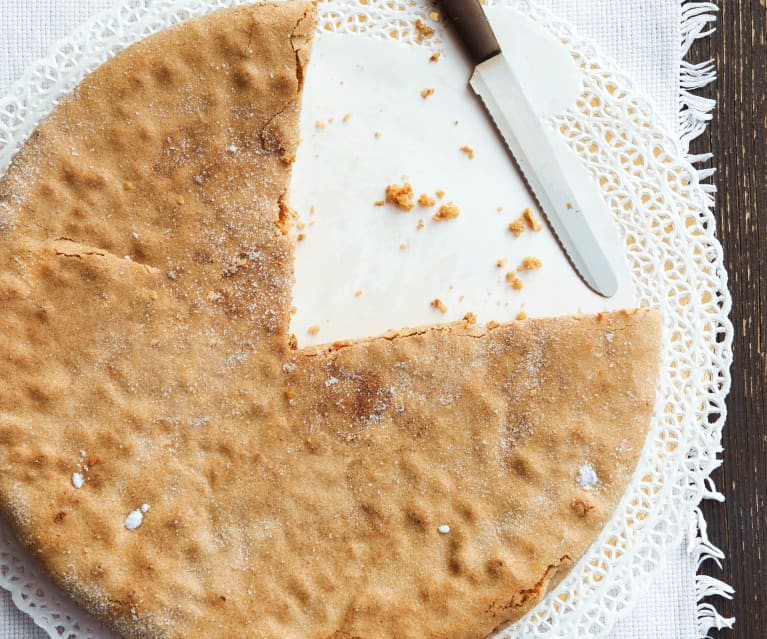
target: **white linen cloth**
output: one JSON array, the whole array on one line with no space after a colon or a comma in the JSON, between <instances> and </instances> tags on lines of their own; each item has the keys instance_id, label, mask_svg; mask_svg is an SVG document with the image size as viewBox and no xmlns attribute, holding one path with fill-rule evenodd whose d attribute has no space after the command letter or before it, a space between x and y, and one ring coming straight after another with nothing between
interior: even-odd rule
<instances>
[{"instance_id":1,"label":"white linen cloth","mask_svg":"<svg viewBox=\"0 0 767 639\"><path fill-rule=\"evenodd\" d=\"M571 23L583 35L591 38L633 78L641 90L654 99L659 113L674 130L678 125L680 78L680 43L682 39L682 0L537 0ZM0 96L37 59L43 56L54 43L91 16L113 4L113 0L0 0ZM656 577L653 588L641 598L633 612L618 623L610 635L610 639L633 639L645 637L664 639L699 639L696 616L695 557L687 552L685 543L669 553L667 564ZM17 610L6 592L0 589L0 639L47 639L47 635L24 614Z\"/></svg>"}]
</instances>

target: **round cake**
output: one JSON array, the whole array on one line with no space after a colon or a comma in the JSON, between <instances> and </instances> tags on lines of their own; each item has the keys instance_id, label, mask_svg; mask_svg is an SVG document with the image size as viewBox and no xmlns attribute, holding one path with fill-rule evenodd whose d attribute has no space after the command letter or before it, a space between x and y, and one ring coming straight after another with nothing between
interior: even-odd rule
<instances>
[{"instance_id":1,"label":"round cake","mask_svg":"<svg viewBox=\"0 0 767 639\"><path fill-rule=\"evenodd\" d=\"M287 191L298 135L299 99L315 23L313 4L294 0L219 11L144 39L97 69L35 130L0 184L0 505L20 538L61 586L87 608L129 639L229 639L236 637L323 639L481 639L524 614L576 563L613 512L636 466L652 414L660 338L659 316L649 309L485 325L462 323L400 331L375 338L299 350L289 332L293 252Z\"/></svg>"}]
</instances>

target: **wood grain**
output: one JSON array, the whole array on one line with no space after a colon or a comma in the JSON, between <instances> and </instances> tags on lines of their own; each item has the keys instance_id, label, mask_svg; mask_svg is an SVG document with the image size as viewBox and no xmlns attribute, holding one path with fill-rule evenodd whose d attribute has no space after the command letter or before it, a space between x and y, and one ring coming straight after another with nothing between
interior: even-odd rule
<instances>
[{"instance_id":1,"label":"wood grain","mask_svg":"<svg viewBox=\"0 0 767 639\"><path fill-rule=\"evenodd\" d=\"M704 505L711 540L726 552L727 558L722 571L709 561L703 571L731 583L736 590L735 600L717 604L723 614L737 616L736 629L711 634L732 639L764 639L767 635L767 571L763 563L767 548L767 395L764 388L767 375L767 151L767 11L764 0L720 0L719 28L712 38L699 41L692 53L692 60L716 59L719 80L707 93L718 100L716 115L706 135L694 143L693 152L713 150L718 168L716 212L734 303L731 317L735 328L734 361L724 441L723 468L715 474L715 481L727 498L725 505L709 502Z\"/></svg>"}]
</instances>

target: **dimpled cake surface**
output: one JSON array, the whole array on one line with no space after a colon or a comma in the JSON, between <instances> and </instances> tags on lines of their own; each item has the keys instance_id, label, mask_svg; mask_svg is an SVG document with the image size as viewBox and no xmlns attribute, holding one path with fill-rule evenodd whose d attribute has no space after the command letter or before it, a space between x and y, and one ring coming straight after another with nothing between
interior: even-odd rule
<instances>
[{"instance_id":1,"label":"dimpled cake surface","mask_svg":"<svg viewBox=\"0 0 767 639\"><path fill-rule=\"evenodd\" d=\"M635 468L652 415L661 329L657 312L642 310L486 325L463 323L398 331L377 338L298 350L288 331L294 254L286 195L298 138L299 99L315 24L314 5L295 0L228 9L177 25L127 49L89 75L34 132L0 183L0 505L20 538L61 586L97 617L130 639L264 638L285 639L482 639L530 610L582 555L610 517Z\"/></svg>"}]
</instances>

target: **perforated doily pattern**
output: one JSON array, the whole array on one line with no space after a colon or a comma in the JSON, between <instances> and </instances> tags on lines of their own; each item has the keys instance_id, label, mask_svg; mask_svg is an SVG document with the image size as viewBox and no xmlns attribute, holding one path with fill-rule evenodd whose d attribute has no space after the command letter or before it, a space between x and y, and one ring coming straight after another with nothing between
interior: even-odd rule
<instances>
[{"instance_id":1,"label":"perforated doily pattern","mask_svg":"<svg viewBox=\"0 0 767 639\"><path fill-rule=\"evenodd\" d=\"M732 327L727 318L731 305L721 253L705 187L677 141L630 80L602 58L594 45L530 0L501 0L497 3L537 21L566 45L584 73L583 94L575 107L551 122L590 168L613 212L625 238L627 258L639 303L661 309L664 322L664 350L656 413L637 473L613 517L588 552L562 583L533 611L502 634L508 637L596 637L606 634L619 616L629 611L632 600L645 590L668 549L680 540L701 497L709 491L709 475L717 465L731 360ZM61 42L47 58L34 65L0 103L0 173L5 170L17 150L39 121L91 70L133 42L180 21L247 0L137 0L100 15ZM0 521L0 585L12 593L15 603L53 636L74 639L105 639L115 637L73 604L37 567ZM319 29L401 41L428 47L438 46L442 39L441 25L429 22L428 11L416 3L379 0L335 0L319 4ZM413 25L417 17L438 29L433 37L421 42Z\"/></svg>"}]
</instances>

